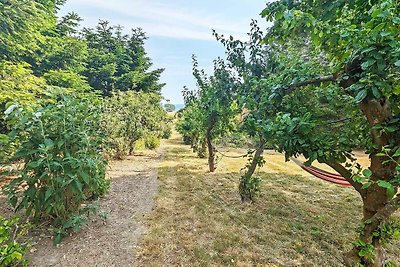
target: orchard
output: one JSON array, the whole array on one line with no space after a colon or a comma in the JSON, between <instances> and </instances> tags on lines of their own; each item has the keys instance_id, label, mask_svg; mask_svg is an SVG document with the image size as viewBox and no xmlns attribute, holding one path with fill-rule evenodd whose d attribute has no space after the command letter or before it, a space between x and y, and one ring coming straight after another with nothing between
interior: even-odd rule
<instances>
[{"instance_id":1,"label":"orchard","mask_svg":"<svg viewBox=\"0 0 400 267\"><path fill-rule=\"evenodd\" d=\"M175 103L164 97L166 71L150 58L147 51L148 29L137 27L130 30L102 19L92 27L83 27L81 17L74 11L60 17L59 11L67 1L0 0L0 184L2 188L0 218L0 266L42 266L57 258L62 266L114 264L121 266L374 266L395 266L400 263L400 104L400 2L396 0L364 1L327 1L287 0L268 1L251 22L246 38L237 38L214 29L210 34L224 52L207 65L193 50L191 75L195 85L183 86L184 109L175 110ZM76 257L77 251L96 256Z\"/></svg>"}]
</instances>

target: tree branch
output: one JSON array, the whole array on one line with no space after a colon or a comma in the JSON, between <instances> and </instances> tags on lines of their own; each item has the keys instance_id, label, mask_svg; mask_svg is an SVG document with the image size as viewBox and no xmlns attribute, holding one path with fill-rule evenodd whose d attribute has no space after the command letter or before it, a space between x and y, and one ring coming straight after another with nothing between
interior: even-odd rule
<instances>
[{"instance_id":1,"label":"tree branch","mask_svg":"<svg viewBox=\"0 0 400 267\"><path fill-rule=\"evenodd\" d=\"M352 178L352 173L344 167L339 163L335 161L331 161L327 162L324 162L340 174L354 187L356 191L360 193L361 197L364 199L366 196L366 191L363 189L362 188L363 184L355 181Z\"/></svg>"},{"instance_id":2,"label":"tree branch","mask_svg":"<svg viewBox=\"0 0 400 267\"><path fill-rule=\"evenodd\" d=\"M325 76L322 76L312 79L289 85L285 90L288 93L290 93L296 89L300 87L306 86L309 85L318 85L325 82L329 82L336 81L338 76L338 74L336 73L334 74L329 75Z\"/></svg>"}]
</instances>

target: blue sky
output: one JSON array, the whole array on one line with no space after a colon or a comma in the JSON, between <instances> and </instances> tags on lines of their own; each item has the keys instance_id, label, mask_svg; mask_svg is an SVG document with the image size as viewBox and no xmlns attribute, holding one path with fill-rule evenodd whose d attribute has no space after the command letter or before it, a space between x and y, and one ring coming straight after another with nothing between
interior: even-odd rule
<instances>
[{"instance_id":1,"label":"blue sky","mask_svg":"<svg viewBox=\"0 0 400 267\"><path fill-rule=\"evenodd\" d=\"M219 56L224 57L224 47L212 37L212 29L227 36L232 35L236 38L246 40L246 35L250 28L251 19L257 19L262 27L266 27L266 21L260 18L259 14L265 6L265 0L250 0L246 1L232 0L222 0L218 1L206 0L201 1L167 0L68 0L60 11L61 16L72 11L77 12L83 20L80 26L89 27L94 27L100 19L109 21L113 25L123 25L127 34L133 28L141 27L149 38L146 43L146 47L149 57L153 59L154 68L166 68L160 80L167 84L162 91L164 97L171 100L171 103L183 103L181 91L185 84L190 88L195 88L195 81L192 75L192 66L191 57L194 53L198 58L200 67L210 73L212 69L212 61Z\"/></svg>"}]
</instances>

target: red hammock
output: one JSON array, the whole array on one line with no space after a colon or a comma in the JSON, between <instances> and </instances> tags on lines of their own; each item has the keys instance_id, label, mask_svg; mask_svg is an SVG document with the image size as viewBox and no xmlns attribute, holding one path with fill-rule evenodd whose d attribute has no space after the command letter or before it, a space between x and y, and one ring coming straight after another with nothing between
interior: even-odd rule
<instances>
[{"instance_id":1,"label":"red hammock","mask_svg":"<svg viewBox=\"0 0 400 267\"><path fill-rule=\"evenodd\" d=\"M294 158L290 158L291 160L301 167L301 168L314 176L326 181L336 184L344 186L352 186L343 176L329 172L326 171L312 166L308 167L306 166L300 161Z\"/></svg>"}]
</instances>

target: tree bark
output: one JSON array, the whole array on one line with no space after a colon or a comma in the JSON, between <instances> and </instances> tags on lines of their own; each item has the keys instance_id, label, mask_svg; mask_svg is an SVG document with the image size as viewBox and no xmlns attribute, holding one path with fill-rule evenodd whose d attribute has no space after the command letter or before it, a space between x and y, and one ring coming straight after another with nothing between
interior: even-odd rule
<instances>
[{"instance_id":1,"label":"tree bark","mask_svg":"<svg viewBox=\"0 0 400 267\"><path fill-rule=\"evenodd\" d=\"M216 168L215 167L215 157L214 148L212 144L212 140L210 134L207 134L206 138L207 142L208 154L208 160L209 170L210 172L214 172Z\"/></svg>"},{"instance_id":2,"label":"tree bark","mask_svg":"<svg viewBox=\"0 0 400 267\"><path fill-rule=\"evenodd\" d=\"M134 152L135 142L133 141L134 142L130 142L129 147L129 154L130 156L134 154Z\"/></svg>"},{"instance_id":3,"label":"tree bark","mask_svg":"<svg viewBox=\"0 0 400 267\"><path fill-rule=\"evenodd\" d=\"M241 197L241 201L244 202L251 202L253 201L253 197L251 193L247 188L247 185L255 171L259 160L264 151L264 148L265 142L262 137L261 139L260 137L260 143L259 143L254 156L245 174L241 177L239 185L239 192Z\"/></svg>"},{"instance_id":4,"label":"tree bark","mask_svg":"<svg viewBox=\"0 0 400 267\"><path fill-rule=\"evenodd\" d=\"M212 142L212 131L217 121L217 113L213 112L210 116L209 124L206 133L206 140L208 151L208 160L209 170L210 172L214 172L216 168L215 165L215 151Z\"/></svg>"},{"instance_id":5,"label":"tree bark","mask_svg":"<svg viewBox=\"0 0 400 267\"><path fill-rule=\"evenodd\" d=\"M381 224L386 223L390 218L394 211L396 211L400 205L400 198L399 196L389 201L387 194L386 189L379 186L375 183L361 193L363 201L363 215L364 229L360 234L359 239L365 243L374 245L375 251L375 257L373 262L367 262L357 254L359 249L355 248L346 255L347 259L346 263L350 266L354 266L354 264L364 263L365 266L380 267L385 266L386 257L384 248L381 243L380 237L373 236L373 232L377 230ZM396 163L392 162L383 163L389 158L375 155L385 146L390 146L394 140L397 146L399 142L390 134L386 133L382 133L373 127L379 124L383 125L391 120L392 114L389 101L387 99L375 100L370 100L366 99L360 104L360 108L366 117L371 129L371 136L377 152L369 154L371 162L370 167L372 174L370 178L374 183L380 180L389 181L393 178L396 172L395 169Z\"/></svg>"}]
</instances>

